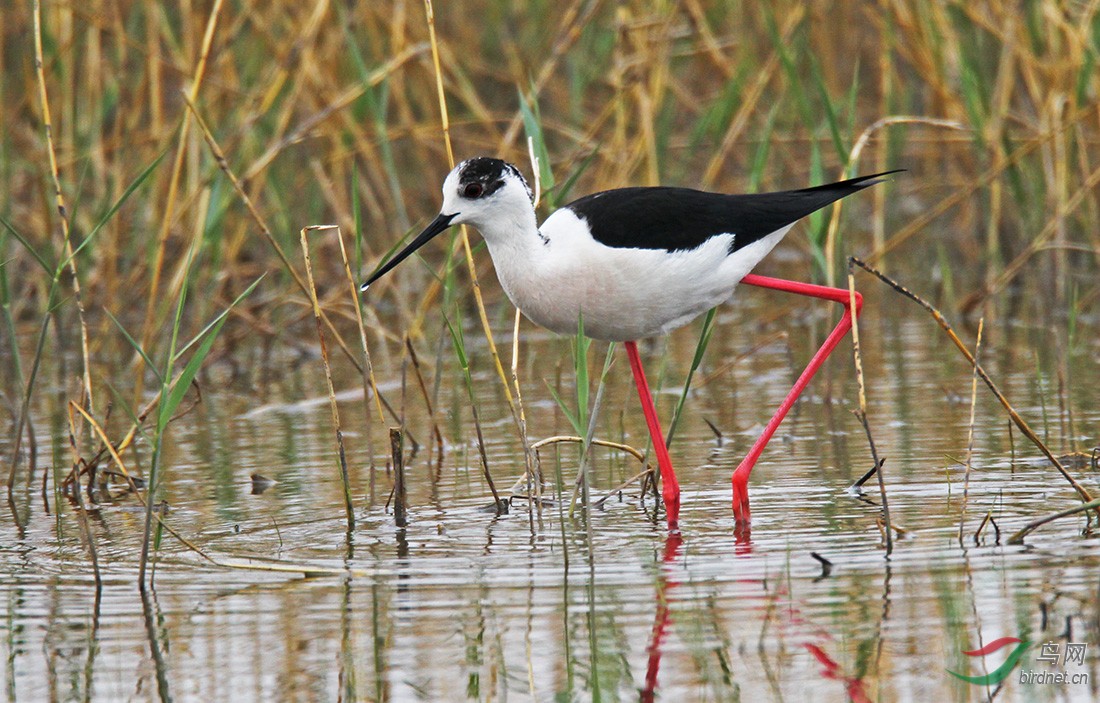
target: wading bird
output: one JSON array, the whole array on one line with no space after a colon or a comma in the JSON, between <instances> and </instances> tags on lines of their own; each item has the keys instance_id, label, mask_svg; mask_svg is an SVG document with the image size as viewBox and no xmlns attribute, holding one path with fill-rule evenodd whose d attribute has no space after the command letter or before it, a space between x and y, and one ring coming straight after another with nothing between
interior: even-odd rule
<instances>
[{"instance_id":1,"label":"wading bird","mask_svg":"<svg viewBox=\"0 0 1100 703\"><path fill-rule=\"evenodd\" d=\"M486 242L500 283L512 303L533 322L557 333L574 334L582 319L584 334L594 339L624 343L658 461L669 528L676 527L680 502L679 487L638 353L636 340L669 332L730 298L738 282L842 303L844 313L732 476L734 513L740 524L749 519L747 483L755 462L800 393L852 325L849 290L754 275L750 273L800 218L873 184L892 171L805 189L758 194L732 195L672 187L628 187L587 195L557 210L538 226L530 188L518 168L497 158L477 157L461 162L445 177L441 213L406 247L375 271L362 286L362 291L440 233L454 225L469 224L478 229ZM862 297L855 295L855 309L859 312Z\"/></svg>"}]
</instances>

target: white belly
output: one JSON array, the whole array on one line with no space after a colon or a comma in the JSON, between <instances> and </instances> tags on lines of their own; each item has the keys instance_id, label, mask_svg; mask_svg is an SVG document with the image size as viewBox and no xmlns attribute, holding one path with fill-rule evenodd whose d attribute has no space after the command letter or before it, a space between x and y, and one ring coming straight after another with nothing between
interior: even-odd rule
<instances>
[{"instance_id":1,"label":"white belly","mask_svg":"<svg viewBox=\"0 0 1100 703\"><path fill-rule=\"evenodd\" d=\"M668 333L729 298L738 282L774 247L790 227L788 226L729 255L728 251L733 235L717 235L692 251L673 251L607 247L586 236L578 237L578 219L568 210L557 211L540 229L549 243L538 242L533 250L490 245L498 277L509 298L532 322L561 334L575 334L582 317L586 336L605 341L627 341Z\"/></svg>"}]
</instances>

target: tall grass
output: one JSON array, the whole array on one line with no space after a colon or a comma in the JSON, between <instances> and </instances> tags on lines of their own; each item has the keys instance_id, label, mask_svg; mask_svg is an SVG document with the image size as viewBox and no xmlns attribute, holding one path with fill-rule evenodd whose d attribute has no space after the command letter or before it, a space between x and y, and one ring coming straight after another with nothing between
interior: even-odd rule
<instances>
[{"instance_id":1,"label":"tall grass","mask_svg":"<svg viewBox=\"0 0 1100 703\"><path fill-rule=\"evenodd\" d=\"M107 383L122 398L140 398L146 382L169 379L172 339L195 332L262 272L270 272L262 298L240 302L240 314L223 319L229 337L279 345L313 338L301 274L284 254L303 225L329 221L358 236L354 259L370 269L407 231L437 212L439 186L452 158L442 133L441 104L455 159L484 152L527 164L525 133L536 143L547 208L600 188L659 182L732 191L801 187L850 172L904 166L909 174L848 205L835 228L825 212L788 239L818 278L830 278L849 252L878 262L937 251L955 267L948 278L957 291L983 284L970 305L981 305L1023 277L1052 282L1040 289L1053 300L1072 299L1075 317L1095 312L1100 170L1097 55L1100 27L1096 4L1032 0L1024 8L993 2L818 3L789 0L769 6L716 2L611 4L580 0L548 5L537 16L490 0L435 5L433 25L420 2L332 4L267 3L246 8L218 1L167 6L153 0L131 0L122 4L46 2L38 31L28 2L0 6L0 308L0 363L11 370L0 381L21 431L40 411L34 370L78 352L85 365L83 393ZM436 337L478 272L486 330L511 314L474 241L468 267L453 267L445 247L426 248L422 256L436 271L448 261L438 284L417 288L412 274L381 287L366 313L376 367L391 367L409 319L432 318L411 332ZM345 297L327 294L344 286L343 257L328 238L316 247L318 297L329 331L355 335L358 323ZM88 406L110 436L120 435L127 418ZM21 446L8 461L9 489L16 484ZM156 371L143 361L112 320L128 330ZM179 305L184 285L207 293ZM972 223L967 204L979 205L987 220ZM962 128L948 132L921 120L945 120ZM210 265L190 268L187 252L194 250ZM55 325L56 345L46 343L46 326Z\"/></svg>"}]
</instances>

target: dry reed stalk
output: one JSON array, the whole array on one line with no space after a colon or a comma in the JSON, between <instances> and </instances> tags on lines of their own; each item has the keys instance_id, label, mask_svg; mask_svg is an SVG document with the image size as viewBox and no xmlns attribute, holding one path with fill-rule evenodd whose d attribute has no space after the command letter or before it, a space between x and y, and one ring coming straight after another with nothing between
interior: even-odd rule
<instances>
[{"instance_id":1,"label":"dry reed stalk","mask_svg":"<svg viewBox=\"0 0 1100 703\"><path fill-rule=\"evenodd\" d=\"M974 350L975 368L972 378L967 450L965 464L965 469L963 502L960 517L958 538L961 546L964 534L966 512L968 505L968 494L972 463L974 436L974 428L976 412L976 401L978 377L977 370L977 364L980 357L981 343L984 326L984 316L979 321Z\"/></svg>"},{"instance_id":2,"label":"dry reed stalk","mask_svg":"<svg viewBox=\"0 0 1100 703\"><path fill-rule=\"evenodd\" d=\"M75 410L83 416L84 420L88 422L91 428L104 444L104 449L108 452L118 469L126 480L131 490L136 494L139 492L138 487L125 465L118 450L112 445L106 433L100 424L94 418L90 413L77 403L70 401L70 411ZM78 477L76 483L79 483Z\"/></svg>"},{"instance_id":3,"label":"dry reed stalk","mask_svg":"<svg viewBox=\"0 0 1100 703\"><path fill-rule=\"evenodd\" d=\"M714 381L730 371L737 365L743 361L752 358L757 352L778 342L788 343L789 339L789 333L782 329L760 338L747 350L727 359L692 384L695 389L701 388ZM779 312L771 319L761 319L757 322L764 327L774 319L779 319L787 313L778 308ZM715 427L710 427L721 440L721 434Z\"/></svg>"},{"instance_id":4,"label":"dry reed stalk","mask_svg":"<svg viewBox=\"0 0 1100 703\"><path fill-rule=\"evenodd\" d=\"M561 31L552 48L531 84L530 98L536 99L553 75L554 70L566 54L580 38L582 32L601 4L600 0L577 0L570 6L560 24ZM499 147L502 151L512 147L523 125L522 113L517 110L500 140Z\"/></svg>"},{"instance_id":5,"label":"dry reed stalk","mask_svg":"<svg viewBox=\"0 0 1100 703\"><path fill-rule=\"evenodd\" d=\"M370 458L369 462L373 471L374 461L372 424L370 420L370 397L373 392L379 423L384 423L385 419L371 359L362 312L361 297L357 285L350 268L349 260L343 238L341 229L336 227L337 238L351 302L354 310L363 356L363 360L361 372L363 379L363 399L366 422L366 432L368 451Z\"/></svg>"},{"instance_id":6,"label":"dry reed stalk","mask_svg":"<svg viewBox=\"0 0 1100 703\"><path fill-rule=\"evenodd\" d=\"M522 442L526 444L525 428L521 422L515 399L508 382L493 335L481 292L467 227L460 226L460 238L479 317L488 348L498 376L502 384L506 400ZM450 122L443 82L432 0L425 0L425 6L441 119L441 125L449 166L454 169L455 161L450 132ZM484 468L499 509L499 499L488 473L488 467L483 455Z\"/></svg>"},{"instance_id":7,"label":"dry reed stalk","mask_svg":"<svg viewBox=\"0 0 1100 703\"><path fill-rule=\"evenodd\" d=\"M1008 538L1008 544L1022 544L1025 537L1039 527L1057 519L1089 510L1095 510L1100 511L1100 499L1096 499L1078 506L1035 520L1029 523Z\"/></svg>"},{"instance_id":8,"label":"dry reed stalk","mask_svg":"<svg viewBox=\"0 0 1100 703\"><path fill-rule=\"evenodd\" d=\"M1046 248L1048 241L1061 231L1064 225L1064 216L1075 209L1088 198L1095 197L1095 188L1100 182L1100 167L1096 167L1088 176L1080 188L1059 207L1058 214L1050 220L1040 233L1031 240L1023 251L1015 257L993 281L969 296L962 303L963 311L970 311L989 297L999 291L1022 271L1032 256ZM1064 247L1060 248L1055 247L1056 251L1064 251Z\"/></svg>"},{"instance_id":9,"label":"dry reed stalk","mask_svg":"<svg viewBox=\"0 0 1100 703\"><path fill-rule=\"evenodd\" d=\"M428 49L428 44L417 44L407 48L381 66L371 72L367 78L345 89L334 99L325 105L318 111L302 121L288 133L275 141L243 171L242 181L250 182L263 171L268 168L278 155L286 148L301 141L329 118L343 111L367 92L378 85L410 60L418 56Z\"/></svg>"},{"instance_id":10,"label":"dry reed stalk","mask_svg":"<svg viewBox=\"0 0 1100 703\"><path fill-rule=\"evenodd\" d=\"M652 480L654 475L654 469L647 464L645 470L628 479L612 490L606 495L593 503L594 507L600 508L613 496L619 493L636 481L646 478Z\"/></svg>"},{"instance_id":11,"label":"dry reed stalk","mask_svg":"<svg viewBox=\"0 0 1100 703\"><path fill-rule=\"evenodd\" d=\"M78 521L81 528L81 533L88 548L93 568L95 585L98 593L102 585L99 563L99 558L94 536L89 525L87 513L84 503L83 492L78 480L72 493L77 503ZM74 467L78 466L81 460L76 438L77 432L77 426L73 411L74 406L79 409L80 405L70 401L67 415L69 431L69 446Z\"/></svg>"},{"instance_id":12,"label":"dry reed stalk","mask_svg":"<svg viewBox=\"0 0 1100 703\"><path fill-rule=\"evenodd\" d=\"M877 477L880 496L882 503L881 515L885 526L884 532L885 536L886 552L888 556L892 553L892 525L883 473L884 460L879 457L867 417L866 393L860 345L859 328L859 313L854 282L854 275L851 259L848 268L849 312L852 321L851 334L858 390L859 409L855 414L863 426L868 440Z\"/></svg>"},{"instance_id":13,"label":"dry reed stalk","mask_svg":"<svg viewBox=\"0 0 1100 703\"><path fill-rule=\"evenodd\" d=\"M763 67L758 71L740 103L738 111L731 121L718 147L709 161L703 173L700 187L707 189L712 188L721 171L726 165L727 157L737 144L748 124L749 118L759 110L759 102L765 90L771 81L780 65L779 53L773 49ZM795 29L801 23L806 11L805 6L801 3L787 16L785 25L780 31L781 41L787 41Z\"/></svg>"},{"instance_id":14,"label":"dry reed stalk","mask_svg":"<svg viewBox=\"0 0 1100 703\"><path fill-rule=\"evenodd\" d=\"M353 533L355 526L354 508L351 495L351 489L345 447L342 435L338 408L332 378L320 306L317 297L307 238L307 232L327 230L335 227L325 225L304 227L300 231L300 240L307 277L310 300L314 315L329 397L330 409L333 421L338 451L340 474L343 490L348 532Z\"/></svg>"},{"instance_id":15,"label":"dry reed stalk","mask_svg":"<svg viewBox=\"0 0 1100 703\"><path fill-rule=\"evenodd\" d=\"M391 448L392 464L394 472L394 515L396 526L403 528L407 526L407 495L402 444L402 432L400 427L389 428L389 435Z\"/></svg>"},{"instance_id":16,"label":"dry reed stalk","mask_svg":"<svg viewBox=\"0 0 1100 703\"><path fill-rule=\"evenodd\" d=\"M141 490L131 475L127 470L120 454L124 447L116 448L112 446L104 429L88 412L77 403L70 401L69 406L70 413L74 410L82 415L104 444L105 449L110 455L135 496L144 508L148 500L152 500L152 496L147 493L143 495ZM159 511L154 511L153 516L163 528L189 549L211 563L218 565L219 563L190 541L185 538L165 522ZM80 499L80 487L77 481L74 485L73 493ZM79 504L83 512L83 503ZM79 475L74 468L74 475ZM153 403L147 410L151 410Z\"/></svg>"},{"instance_id":17,"label":"dry reed stalk","mask_svg":"<svg viewBox=\"0 0 1100 703\"><path fill-rule=\"evenodd\" d=\"M290 273L298 287L305 295L310 296L310 288L292 264L263 218L231 168L224 154L194 104L184 95L185 102L192 112L209 148L219 167L228 178L266 240L270 244L286 270ZM349 347L324 310L319 311L323 321L333 335L338 345L358 371L363 372L364 368ZM396 414L382 395L378 392L377 396L396 420Z\"/></svg>"},{"instance_id":18,"label":"dry reed stalk","mask_svg":"<svg viewBox=\"0 0 1100 703\"><path fill-rule=\"evenodd\" d=\"M323 19L329 8L329 0L317 0L305 23L300 23L295 34L296 40L287 60L279 62L277 71L269 82L258 110L262 113L267 112L280 94L292 68L296 68L302 52L303 47L312 46Z\"/></svg>"},{"instance_id":19,"label":"dry reed stalk","mask_svg":"<svg viewBox=\"0 0 1100 703\"><path fill-rule=\"evenodd\" d=\"M874 134L885 128L898 125L920 124L956 130L963 130L967 128L957 121L905 115L895 115L878 119L862 131L850 151L847 162L839 175L840 179L848 178L853 165L857 164L864 149ZM832 264L835 260L836 250L843 200L838 200L832 208L824 245L824 257L827 264L825 271L827 286L835 287L835 272ZM875 233L882 229L881 209L875 220ZM884 192L884 188L876 188L876 195Z\"/></svg>"},{"instance_id":20,"label":"dry reed stalk","mask_svg":"<svg viewBox=\"0 0 1100 703\"><path fill-rule=\"evenodd\" d=\"M916 303L926 310L944 331L993 393L1018 429L1043 453L1063 477L1074 489L1085 503L1092 502L1092 497L1084 487L1072 477L1063 465L1018 413L955 333L953 328L936 308L908 289L856 257L851 257L851 261L876 277L900 294Z\"/></svg>"},{"instance_id":21,"label":"dry reed stalk","mask_svg":"<svg viewBox=\"0 0 1100 703\"><path fill-rule=\"evenodd\" d=\"M165 201L165 207L157 239L157 247L151 276L145 320L140 339L142 348L148 350L156 327L158 295L169 233L173 220L176 198L190 132L192 110L184 112ZM185 100L189 106L196 102L205 77L207 63L222 5L224 0L215 0L209 13L198 60ZM135 381L136 385L135 398L141 398L144 381L143 374L138 373ZM136 368L142 362L140 355L136 355L134 361Z\"/></svg>"},{"instance_id":22,"label":"dry reed stalk","mask_svg":"<svg viewBox=\"0 0 1100 703\"><path fill-rule=\"evenodd\" d=\"M476 432L478 452L484 475L494 499L494 503L495 509L498 515L507 512L507 501L501 499L499 495L490 471L485 448L485 444L480 416L476 403L471 402L471 410Z\"/></svg>"},{"instance_id":23,"label":"dry reed stalk","mask_svg":"<svg viewBox=\"0 0 1100 703\"><path fill-rule=\"evenodd\" d=\"M437 417L421 369L417 355L410 338L406 335L405 344L421 394L425 404L432 427L432 433L436 441L436 446L438 453L437 470L441 468L444 460L444 442ZM429 465L431 465L431 453L429 449ZM433 475L437 472L433 471Z\"/></svg>"},{"instance_id":24,"label":"dry reed stalk","mask_svg":"<svg viewBox=\"0 0 1100 703\"><path fill-rule=\"evenodd\" d=\"M41 0L34 0L33 10L34 18L34 58L37 81L51 177L56 207L61 223L63 238L63 248L72 281L74 299L77 309L80 329L83 372L82 377L83 385L81 402L94 412L94 399L91 378L91 366L88 330L79 276L71 240L70 222L61 185L60 174L53 135L53 129L45 78L42 39ZM9 480L9 498L12 489Z\"/></svg>"},{"instance_id":25,"label":"dry reed stalk","mask_svg":"<svg viewBox=\"0 0 1100 703\"><path fill-rule=\"evenodd\" d=\"M1029 141L1024 143L983 171L977 177L968 179L966 187L961 187L900 229L881 248L877 248L865 258L868 264L875 263L888 253L924 229L936 219L973 196L976 192L1004 174L1008 169L1018 164L1023 158L1060 134L1072 125L1094 116L1100 106L1090 105L1079 110L1069 117L1065 123L1042 132Z\"/></svg>"},{"instance_id":26,"label":"dry reed stalk","mask_svg":"<svg viewBox=\"0 0 1100 703\"><path fill-rule=\"evenodd\" d=\"M535 463L541 478L541 459L539 455L539 450L548 445L560 443L585 443L585 437L567 435L557 435L537 441L531 445L531 449L535 454ZM615 449L626 452L636 458L640 463L645 464L645 455L637 449L629 445L611 441L594 438L590 440L591 445ZM529 484L530 479L525 473L511 488L510 495L522 495L515 492L525 484ZM628 485L646 473L643 472L623 485ZM647 466L647 471L651 470Z\"/></svg>"}]
</instances>

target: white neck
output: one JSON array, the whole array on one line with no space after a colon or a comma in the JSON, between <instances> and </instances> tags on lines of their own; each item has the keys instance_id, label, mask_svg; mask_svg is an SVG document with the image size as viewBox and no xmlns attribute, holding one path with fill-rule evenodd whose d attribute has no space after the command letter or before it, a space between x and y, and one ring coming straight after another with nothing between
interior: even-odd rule
<instances>
[{"instance_id":1,"label":"white neck","mask_svg":"<svg viewBox=\"0 0 1100 703\"><path fill-rule=\"evenodd\" d=\"M525 285L525 279L531 276L548 255L547 241L539 231L534 208L527 202L525 207L511 207L500 210L493 217L471 222L479 231L487 244L497 276L505 292L514 305L522 309L524 305L520 294Z\"/></svg>"}]
</instances>

